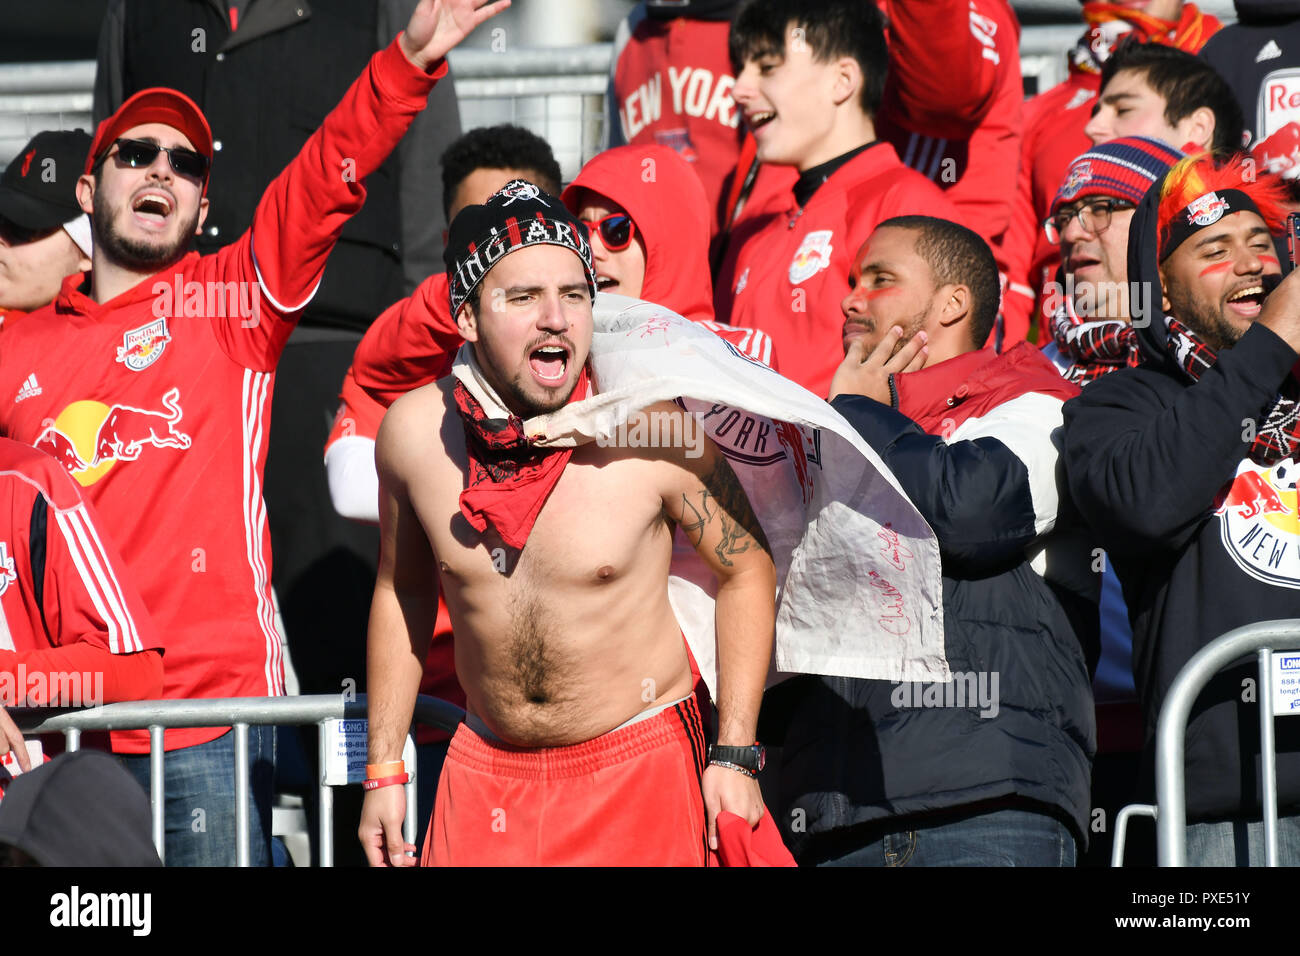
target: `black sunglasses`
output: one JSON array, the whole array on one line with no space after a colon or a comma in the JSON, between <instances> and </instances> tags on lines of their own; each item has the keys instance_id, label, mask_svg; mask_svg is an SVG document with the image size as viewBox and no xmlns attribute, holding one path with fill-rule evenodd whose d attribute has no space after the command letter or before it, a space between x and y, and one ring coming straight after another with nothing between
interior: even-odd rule
<instances>
[{"instance_id":1,"label":"black sunglasses","mask_svg":"<svg viewBox=\"0 0 1300 956\"><path fill-rule=\"evenodd\" d=\"M602 243L609 252L618 252L627 248L635 235L635 230L631 217L625 214L612 214L595 221L581 221L590 238L594 232L599 231Z\"/></svg>"},{"instance_id":2,"label":"black sunglasses","mask_svg":"<svg viewBox=\"0 0 1300 956\"><path fill-rule=\"evenodd\" d=\"M209 158L195 151L181 147L168 148L152 142L132 139L120 138L115 141L119 156L124 163L132 168L146 167L152 164L160 151L167 153L171 167L176 173L197 180L204 180L210 163Z\"/></svg>"}]
</instances>

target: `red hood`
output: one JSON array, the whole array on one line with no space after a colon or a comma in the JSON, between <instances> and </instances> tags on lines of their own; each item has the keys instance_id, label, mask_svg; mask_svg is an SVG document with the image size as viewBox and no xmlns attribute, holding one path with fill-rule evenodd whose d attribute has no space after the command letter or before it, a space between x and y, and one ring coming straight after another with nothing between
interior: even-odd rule
<instances>
[{"instance_id":1,"label":"red hood","mask_svg":"<svg viewBox=\"0 0 1300 956\"><path fill-rule=\"evenodd\" d=\"M646 272L640 298L666 306L693 321L712 320L712 287L708 264L711 211L703 186L688 162L671 148L655 145L632 145L609 149L590 160L561 196L575 216L578 212L576 201L579 188L592 189L623 207L629 213L646 246Z\"/></svg>"},{"instance_id":2,"label":"red hood","mask_svg":"<svg viewBox=\"0 0 1300 956\"><path fill-rule=\"evenodd\" d=\"M1026 393L1046 394L1066 400L1079 394L1079 387L1066 381L1052 363L1034 345L1022 341L999 356L988 349L969 352L915 372L893 375L899 410L930 434L949 433L968 418L982 416L995 407Z\"/></svg>"}]
</instances>

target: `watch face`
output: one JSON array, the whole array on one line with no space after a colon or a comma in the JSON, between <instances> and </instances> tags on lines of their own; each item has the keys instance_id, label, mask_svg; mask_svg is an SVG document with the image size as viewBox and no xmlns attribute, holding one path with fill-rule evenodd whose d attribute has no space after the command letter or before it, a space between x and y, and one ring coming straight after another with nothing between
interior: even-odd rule
<instances>
[{"instance_id":1,"label":"watch face","mask_svg":"<svg viewBox=\"0 0 1300 956\"><path fill-rule=\"evenodd\" d=\"M754 749L757 755L757 770L761 772L765 768L766 760L766 747L761 745L756 745Z\"/></svg>"}]
</instances>

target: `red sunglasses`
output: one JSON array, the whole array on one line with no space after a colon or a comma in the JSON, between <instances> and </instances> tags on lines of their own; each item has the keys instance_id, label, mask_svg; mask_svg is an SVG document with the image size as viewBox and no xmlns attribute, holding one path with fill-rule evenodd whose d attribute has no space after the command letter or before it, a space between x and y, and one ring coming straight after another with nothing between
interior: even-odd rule
<instances>
[{"instance_id":1,"label":"red sunglasses","mask_svg":"<svg viewBox=\"0 0 1300 956\"><path fill-rule=\"evenodd\" d=\"M618 252L627 249L635 235L635 230L631 217L624 213L609 215L595 221L582 221L582 225L587 229L589 241L594 232L599 231L603 246L610 252Z\"/></svg>"}]
</instances>

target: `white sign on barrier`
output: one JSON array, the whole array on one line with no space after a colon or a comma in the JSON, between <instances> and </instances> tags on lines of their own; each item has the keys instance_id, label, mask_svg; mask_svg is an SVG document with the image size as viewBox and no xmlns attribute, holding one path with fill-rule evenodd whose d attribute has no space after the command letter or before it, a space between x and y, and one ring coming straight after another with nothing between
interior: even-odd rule
<instances>
[{"instance_id":1,"label":"white sign on barrier","mask_svg":"<svg viewBox=\"0 0 1300 956\"><path fill-rule=\"evenodd\" d=\"M1300 714L1300 653L1285 653L1275 652L1272 656L1272 685L1274 714L1278 716Z\"/></svg>"},{"instance_id":2,"label":"white sign on barrier","mask_svg":"<svg viewBox=\"0 0 1300 956\"><path fill-rule=\"evenodd\" d=\"M368 721L364 719L346 719L330 719L323 722L322 731L325 735L326 766L322 768L325 785L336 786L364 782L367 759L367 741ZM415 749L409 736L404 747L402 757L413 782L415 778Z\"/></svg>"}]
</instances>

